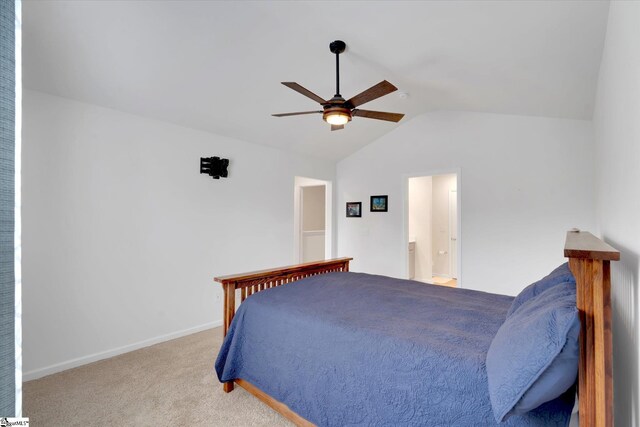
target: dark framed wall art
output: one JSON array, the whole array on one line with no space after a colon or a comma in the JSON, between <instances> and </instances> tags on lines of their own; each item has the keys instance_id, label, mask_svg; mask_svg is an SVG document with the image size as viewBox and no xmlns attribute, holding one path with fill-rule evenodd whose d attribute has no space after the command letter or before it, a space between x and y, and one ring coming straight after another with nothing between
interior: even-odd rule
<instances>
[{"instance_id":1,"label":"dark framed wall art","mask_svg":"<svg viewBox=\"0 0 640 427\"><path fill-rule=\"evenodd\" d=\"M388 212L388 195L376 195L371 197L370 204L370 212Z\"/></svg>"},{"instance_id":2,"label":"dark framed wall art","mask_svg":"<svg viewBox=\"0 0 640 427\"><path fill-rule=\"evenodd\" d=\"M361 217L362 215L361 202L347 202L346 205L346 217Z\"/></svg>"}]
</instances>

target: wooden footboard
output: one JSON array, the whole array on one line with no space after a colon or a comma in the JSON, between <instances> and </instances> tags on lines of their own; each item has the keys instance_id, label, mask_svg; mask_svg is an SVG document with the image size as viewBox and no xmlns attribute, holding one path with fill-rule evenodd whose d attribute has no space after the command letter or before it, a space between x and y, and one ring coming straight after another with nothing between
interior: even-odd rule
<instances>
[{"instance_id":1,"label":"wooden footboard","mask_svg":"<svg viewBox=\"0 0 640 427\"><path fill-rule=\"evenodd\" d=\"M349 262L354 258L339 258L329 260L313 262L271 269L233 275L217 277L213 280L221 283L224 291L223 329L225 337L235 314L236 306L236 292L240 297L240 303L253 294L263 290L289 283L311 276L333 272L344 272L349 271ZM233 391L233 382L228 382L222 385L225 392Z\"/></svg>"}]
</instances>

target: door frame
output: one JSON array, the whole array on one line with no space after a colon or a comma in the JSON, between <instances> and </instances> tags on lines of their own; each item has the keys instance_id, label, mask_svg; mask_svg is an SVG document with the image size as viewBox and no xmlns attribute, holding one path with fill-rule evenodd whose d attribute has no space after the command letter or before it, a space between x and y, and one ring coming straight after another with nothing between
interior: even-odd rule
<instances>
[{"instance_id":1,"label":"door frame","mask_svg":"<svg viewBox=\"0 0 640 427\"><path fill-rule=\"evenodd\" d=\"M409 242L408 218L409 212L409 179L419 177L451 174L455 174L457 178L457 236L456 264L457 287L462 287L462 259L461 255L462 241L462 203L461 192L462 175L461 168L449 168L447 169L441 169L429 170L419 173L403 174L401 178L402 182L403 201L402 212L402 246L400 250L403 266L402 270L405 279L409 277L408 244Z\"/></svg>"}]
</instances>

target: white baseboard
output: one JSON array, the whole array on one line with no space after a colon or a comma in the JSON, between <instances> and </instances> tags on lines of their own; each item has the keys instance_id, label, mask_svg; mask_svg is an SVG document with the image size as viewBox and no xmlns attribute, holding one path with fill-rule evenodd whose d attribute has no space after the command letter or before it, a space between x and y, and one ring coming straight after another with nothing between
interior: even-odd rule
<instances>
[{"instance_id":1,"label":"white baseboard","mask_svg":"<svg viewBox=\"0 0 640 427\"><path fill-rule=\"evenodd\" d=\"M23 382L34 380L49 375L87 364L119 355L163 342L171 340L202 331L216 327L222 326L222 320L220 320L155 337L117 348L84 356L27 372L22 373Z\"/></svg>"}]
</instances>

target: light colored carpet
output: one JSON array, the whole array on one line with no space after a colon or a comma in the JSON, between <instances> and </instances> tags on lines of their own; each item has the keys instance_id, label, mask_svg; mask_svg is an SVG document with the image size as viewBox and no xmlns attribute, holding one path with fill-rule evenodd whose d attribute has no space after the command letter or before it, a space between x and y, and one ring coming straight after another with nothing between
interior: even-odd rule
<instances>
[{"instance_id":1,"label":"light colored carpet","mask_svg":"<svg viewBox=\"0 0 640 427\"><path fill-rule=\"evenodd\" d=\"M224 393L213 368L222 339L221 327L209 330L128 353L25 383L23 389L23 412L34 426L107 426L120 425L165 426L292 426L287 420L241 388L237 387L229 394Z\"/></svg>"}]
</instances>

